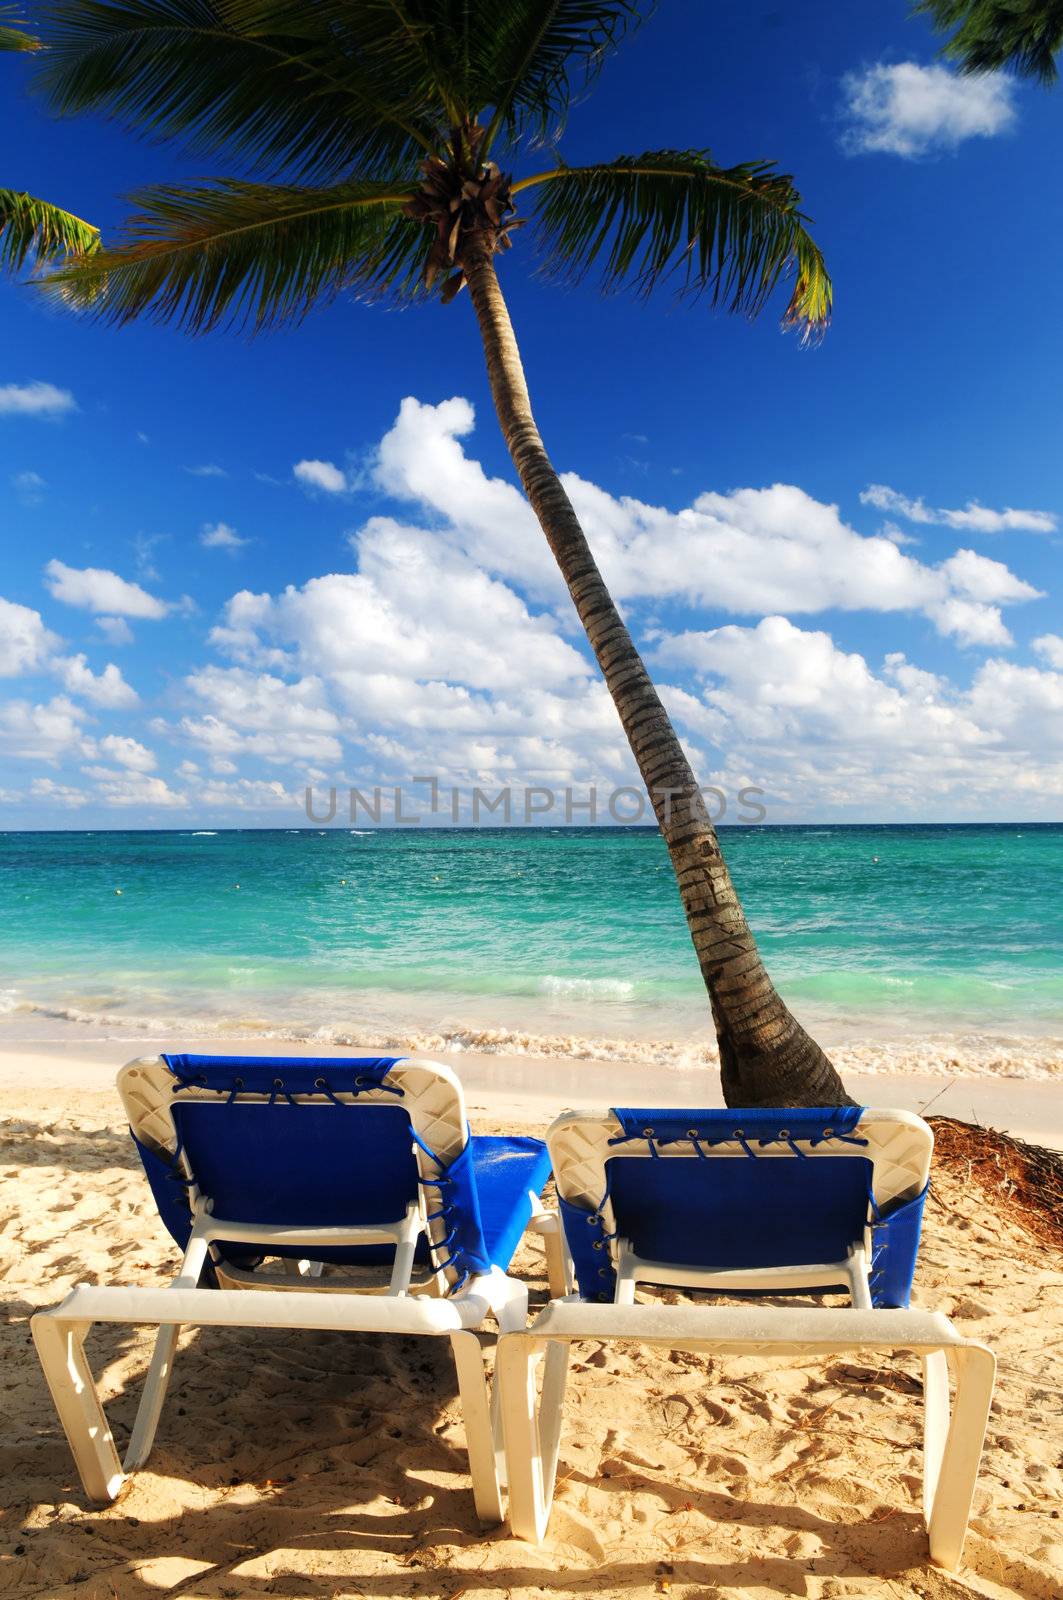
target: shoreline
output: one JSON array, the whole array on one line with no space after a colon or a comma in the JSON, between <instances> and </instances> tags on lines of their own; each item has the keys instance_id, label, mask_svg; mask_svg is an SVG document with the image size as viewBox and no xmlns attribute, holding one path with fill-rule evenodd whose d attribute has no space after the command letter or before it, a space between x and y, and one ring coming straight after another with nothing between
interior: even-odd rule
<instances>
[{"instance_id":1,"label":"shoreline","mask_svg":"<svg viewBox=\"0 0 1063 1600\"><path fill-rule=\"evenodd\" d=\"M652 1018L618 1015L605 1002L577 1010L548 1003L455 1012L446 996L417 993L383 1003L323 1003L300 1016L241 1006L235 994L229 1014L190 1014L160 1006L137 1016L120 1005L103 1009L26 1001L0 989L0 1052L33 1049L84 1052L127 1047L130 1053L155 1053L158 1041L183 1040L185 1050L217 1053L350 1052L534 1059L673 1073L716 1071L718 1057L714 1033L706 1018L663 1007ZM842 1015L835 1010L800 1015L843 1077L919 1077L943 1082L955 1079L1063 1084L1063 1015L1017 1025L999 1019L993 1027L959 1017L943 1025L941 1017Z\"/></svg>"},{"instance_id":2,"label":"shoreline","mask_svg":"<svg viewBox=\"0 0 1063 1600\"><path fill-rule=\"evenodd\" d=\"M689 1106L723 1104L718 1071L710 1066L676 1067L525 1054L410 1049L404 1053L429 1055L452 1066L463 1082L470 1116L486 1115L518 1125L544 1125L563 1109L615 1105ZM351 1054L351 1047L318 1042L268 1041L261 1037L210 1039L177 1035L164 1038L15 1042L0 1042L0 1113L40 1105L41 1093L63 1092L91 1098L94 1112L118 1111L114 1082L118 1068L134 1056L171 1052L338 1057ZM949 1116L1008 1132L1027 1141L1063 1150L1063 1100L1055 1083L1036 1079L889 1072L861 1073L842 1069L847 1089L861 1103Z\"/></svg>"}]
</instances>

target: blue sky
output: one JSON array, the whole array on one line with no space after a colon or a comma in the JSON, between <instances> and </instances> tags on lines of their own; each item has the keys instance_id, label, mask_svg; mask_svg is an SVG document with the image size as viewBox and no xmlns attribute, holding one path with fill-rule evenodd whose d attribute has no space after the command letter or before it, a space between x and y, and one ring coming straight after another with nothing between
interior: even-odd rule
<instances>
[{"instance_id":1,"label":"blue sky","mask_svg":"<svg viewBox=\"0 0 1063 1600\"><path fill-rule=\"evenodd\" d=\"M651 305L538 283L525 236L501 266L543 434L703 778L733 796L744 783L764 788L770 821L1059 817L1063 680L1058 269L1063 96L1005 80L958 81L936 63L936 42L901 0L803 0L664 4L573 114L561 147L568 162L668 146L707 146L722 162L767 157L795 175L836 283L836 315L826 342L812 350L780 332L775 307L755 325L661 296ZM444 783L609 785L631 781L627 748L514 480L493 416L469 302L395 314L341 300L284 335L191 337L146 323L116 332L47 308L30 287L0 284L0 788L8 827L288 825L306 785L393 783L434 771ZM125 212L122 195L148 181L220 171L91 119L55 123L25 93L25 63L0 57L2 181L47 196L111 229Z\"/></svg>"}]
</instances>

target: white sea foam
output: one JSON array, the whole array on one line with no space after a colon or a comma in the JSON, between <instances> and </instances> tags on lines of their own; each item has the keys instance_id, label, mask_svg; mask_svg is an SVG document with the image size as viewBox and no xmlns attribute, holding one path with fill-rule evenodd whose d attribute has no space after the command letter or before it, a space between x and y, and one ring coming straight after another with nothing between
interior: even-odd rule
<instances>
[{"instance_id":1,"label":"white sea foam","mask_svg":"<svg viewBox=\"0 0 1063 1600\"><path fill-rule=\"evenodd\" d=\"M131 1014L113 1000L64 1005L31 1002L10 991L0 991L0 1018L7 1019L0 1040L23 1036L24 1022L35 1023L30 1037L41 1038L41 1023L60 1023L62 1039L68 1040L73 1029L79 1037L164 1040L175 1035L205 1039L253 1038L407 1053L469 1053L567 1059L591 1063L620 1063L678 1070L718 1066L717 1051L707 1034L683 1039L659 1037L634 1038L566 1032L550 1033L474 1023L447 1023L435 1030L397 1020L332 1023L273 1018L254 1014L186 1015L165 1011ZM997 1037L976 1033L834 1042L823 1032L820 1037L840 1073L1010 1079L1063 1082L1063 1037Z\"/></svg>"},{"instance_id":2,"label":"white sea foam","mask_svg":"<svg viewBox=\"0 0 1063 1600\"><path fill-rule=\"evenodd\" d=\"M210 837L217 836L217 830L196 830L191 833L191 837Z\"/></svg>"},{"instance_id":3,"label":"white sea foam","mask_svg":"<svg viewBox=\"0 0 1063 1600\"><path fill-rule=\"evenodd\" d=\"M548 975L540 980L538 987L541 993L563 997L588 998L625 998L634 992L635 985L631 981L603 978L599 979L567 978L554 975Z\"/></svg>"}]
</instances>

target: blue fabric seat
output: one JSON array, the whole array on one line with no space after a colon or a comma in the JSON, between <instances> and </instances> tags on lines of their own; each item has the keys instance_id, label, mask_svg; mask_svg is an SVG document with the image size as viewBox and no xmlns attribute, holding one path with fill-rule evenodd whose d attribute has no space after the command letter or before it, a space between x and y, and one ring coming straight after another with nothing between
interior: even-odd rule
<instances>
[{"instance_id":1,"label":"blue fabric seat","mask_svg":"<svg viewBox=\"0 0 1063 1600\"><path fill-rule=\"evenodd\" d=\"M545 1142L522 1136L470 1136L459 1157L445 1163L417 1133L391 1072L402 1058L262 1058L168 1055L164 1058L174 1078L170 1111L177 1145L170 1151L155 1150L133 1134L163 1221L182 1250L187 1245L192 1225L188 1181L210 1199L214 1216L246 1224L315 1228L395 1223L423 1187L431 1210L446 1218L447 1250L419 1240L418 1261L440 1269L449 1251L464 1274L509 1265L551 1169ZM329 1264L383 1264L394 1258L392 1245L315 1246L313 1258ZM246 1271L263 1258L246 1246L219 1241L218 1258ZM304 1257L307 1248L278 1246L270 1255Z\"/></svg>"},{"instance_id":2,"label":"blue fabric seat","mask_svg":"<svg viewBox=\"0 0 1063 1600\"><path fill-rule=\"evenodd\" d=\"M562 1410L571 1349L579 1343L641 1342L661 1350L705 1353L710 1359L702 1382L718 1382L717 1361L750 1356L761 1370L778 1357L803 1359L839 1355L920 1354L925 1398L923 1503L932 1560L955 1570L961 1555L993 1391L994 1358L987 1346L962 1336L941 1313L907 1309L933 1150L933 1131L921 1118L905 1110L848 1106L792 1109L620 1109L563 1112L546 1133L579 1294L558 1297L527 1327L501 1331L495 1371L504 1421L511 1529L517 1537L541 1542L547 1531L560 1457ZM823 1293L846 1293L843 1307L712 1303L702 1297Z\"/></svg>"},{"instance_id":3,"label":"blue fabric seat","mask_svg":"<svg viewBox=\"0 0 1063 1600\"><path fill-rule=\"evenodd\" d=\"M447 1065L417 1057L289 1058L173 1054L128 1062L118 1075L118 1090L161 1217L182 1252L180 1268L168 1287L77 1287L60 1306L33 1318L33 1338L86 1491L97 1502L111 1501L151 1453L184 1326L319 1330L356 1335L445 1338L453 1355L476 1512L484 1524L498 1524L503 1516L501 1413L491 1402L481 1336L490 1319L501 1330L527 1324L528 1286L505 1271L526 1228L541 1239L552 1294L566 1292L566 1264L557 1216L543 1211L537 1199L551 1172L547 1144L529 1137L470 1137L461 1083ZM96 1321L154 1326L158 1330L129 1444L120 1462L84 1349L85 1331ZM339 1276L322 1269L350 1264L384 1266L373 1282L351 1272ZM280 1256L271 1273L262 1263Z\"/></svg>"},{"instance_id":4,"label":"blue fabric seat","mask_svg":"<svg viewBox=\"0 0 1063 1600\"><path fill-rule=\"evenodd\" d=\"M907 1308L919 1245L926 1179L879 1205L874 1195L875 1144L860 1106L834 1108L673 1110L620 1108L610 1113L616 1125L603 1154L600 1196L590 1205L567 1198L565 1175L557 1160L560 1207L582 1298L611 1301L617 1285L614 1240L624 1238L638 1257L675 1266L719 1272L802 1267L841 1261L871 1233L869 1289L873 1306ZM791 1292L816 1292L817 1285L807 1281ZM727 1145L734 1154L712 1158L714 1149Z\"/></svg>"}]
</instances>

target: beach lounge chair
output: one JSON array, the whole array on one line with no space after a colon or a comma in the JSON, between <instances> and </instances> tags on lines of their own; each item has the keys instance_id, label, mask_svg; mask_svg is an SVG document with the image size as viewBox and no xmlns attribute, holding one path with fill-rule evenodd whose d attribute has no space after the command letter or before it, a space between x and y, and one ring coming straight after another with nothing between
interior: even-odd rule
<instances>
[{"instance_id":1,"label":"beach lounge chair","mask_svg":"<svg viewBox=\"0 0 1063 1600\"><path fill-rule=\"evenodd\" d=\"M933 1143L931 1128L907 1111L844 1109L638 1110L562 1114L547 1132L564 1229L579 1292L549 1306L527 1329L502 1333L495 1372L503 1409L512 1530L533 1542L544 1538L552 1504L569 1349L574 1340L626 1340L720 1356L816 1356L844 1352L915 1351L922 1357L925 1408L923 1505L933 1560L952 1569L960 1560L992 1393L995 1362L985 1345L963 1338L943 1314L908 1309ZM842 1307L634 1303L637 1285L726 1293L845 1291L852 1303ZM542 1357L541 1398L536 1402L536 1366ZM949 1368L956 1383L950 1417Z\"/></svg>"},{"instance_id":2,"label":"beach lounge chair","mask_svg":"<svg viewBox=\"0 0 1063 1600\"><path fill-rule=\"evenodd\" d=\"M39 1357L88 1497L105 1503L149 1456L169 1381L181 1325L319 1329L449 1337L455 1362L477 1512L485 1523L502 1520L500 1431L489 1400L478 1330L491 1315L501 1327L527 1325L527 1288L505 1272L526 1227L544 1235L554 1292L564 1292L563 1261L556 1216L544 1213L537 1199L550 1173L547 1147L537 1138L469 1136L461 1085L448 1067L421 1059L296 1059L169 1055L131 1062L118 1073L118 1089L162 1219L185 1255L169 1288L77 1286L57 1308L35 1315L31 1325ZM84 1352L84 1334L94 1322L157 1325L159 1333L125 1460L121 1465Z\"/></svg>"}]
</instances>

